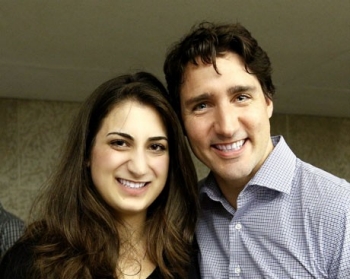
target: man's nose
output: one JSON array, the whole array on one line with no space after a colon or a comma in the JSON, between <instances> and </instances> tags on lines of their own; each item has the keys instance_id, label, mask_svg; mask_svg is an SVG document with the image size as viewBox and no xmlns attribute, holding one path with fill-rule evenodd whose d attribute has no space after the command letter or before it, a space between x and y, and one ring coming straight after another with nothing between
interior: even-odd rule
<instances>
[{"instance_id":1,"label":"man's nose","mask_svg":"<svg viewBox=\"0 0 350 279\"><path fill-rule=\"evenodd\" d=\"M238 116L233 107L229 105L222 105L217 107L216 112L214 118L214 130L216 133L218 135L225 138L229 138L233 136L239 125Z\"/></svg>"}]
</instances>

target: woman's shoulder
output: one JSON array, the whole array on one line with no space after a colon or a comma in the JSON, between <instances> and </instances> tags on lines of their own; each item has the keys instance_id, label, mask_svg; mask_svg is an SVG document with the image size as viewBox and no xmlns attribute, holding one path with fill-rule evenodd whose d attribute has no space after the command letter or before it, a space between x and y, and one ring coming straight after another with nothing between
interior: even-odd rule
<instances>
[{"instance_id":1,"label":"woman's shoulder","mask_svg":"<svg viewBox=\"0 0 350 279\"><path fill-rule=\"evenodd\" d=\"M20 239L6 252L4 256L1 260L0 267L0 278L5 279L17 279L26 278L32 265L33 261L33 248L35 244L34 240L28 239Z\"/></svg>"},{"instance_id":2,"label":"woman's shoulder","mask_svg":"<svg viewBox=\"0 0 350 279\"><path fill-rule=\"evenodd\" d=\"M159 267L157 266L154 270L147 278L148 279L158 279L162 278L161 275Z\"/></svg>"},{"instance_id":3,"label":"woman's shoulder","mask_svg":"<svg viewBox=\"0 0 350 279\"><path fill-rule=\"evenodd\" d=\"M187 279L200 279L200 276L198 271L197 268L195 268L191 267L188 273ZM157 268L146 278L149 279L162 279L164 278L161 273L159 267L155 267ZM177 277L175 278L182 279L184 278Z\"/></svg>"}]
</instances>

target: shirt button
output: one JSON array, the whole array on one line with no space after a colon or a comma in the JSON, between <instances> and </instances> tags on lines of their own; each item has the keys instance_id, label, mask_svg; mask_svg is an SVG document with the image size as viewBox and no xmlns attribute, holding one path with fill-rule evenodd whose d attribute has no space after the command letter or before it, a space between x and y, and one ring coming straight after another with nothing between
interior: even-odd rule
<instances>
[{"instance_id":1,"label":"shirt button","mask_svg":"<svg viewBox=\"0 0 350 279\"><path fill-rule=\"evenodd\" d=\"M237 230L241 230L242 228L242 227L241 223L237 223L235 226L236 231Z\"/></svg>"},{"instance_id":2,"label":"shirt button","mask_svg":"<svg viewBox=\"0 0 350 279\"><path fill-rule=\"evenodd\" d=\"M240 267L236 267L234 270L235 274L240 274L241 272L241 268Z\"/></svg>"}]
</instances>

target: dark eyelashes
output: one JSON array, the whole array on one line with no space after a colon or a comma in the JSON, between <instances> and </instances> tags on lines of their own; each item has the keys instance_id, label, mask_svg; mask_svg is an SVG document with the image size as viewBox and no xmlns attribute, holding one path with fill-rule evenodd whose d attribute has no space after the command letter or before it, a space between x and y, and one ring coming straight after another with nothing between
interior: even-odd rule
<instances>
[{"instance_id":1,"label":"dark eyelashes","mask_svg":"<svg viewBox=\"0 0 350 279\"><path fill-rule=\"evenodd\" d=\"M208 106L207 105L206 103L201 103L194 105L192 110L195 111L204 109Z\"/></svg>"},{"instance_id":2,"label":"dark eyelashes","mask_svg":"<svg viewBox=\"0 0 350 279\"><path fill-rule=\"evenodd\" d=\"M153 150L158 151L162 151L166 150L166 147L162 144L152 144L151 147Z\"/></svg>"},{"instance_id":3,"label":"dark eyelashes","mask_svg":"<svg viewBox=\"0 0 350 279\"><path fill-rule=\"evenodd\" d=\"M164 151L168 148L163 144L159 143L151 143L149 147L149 149L153 150L154 151ZM127 147L131 145L127 142L128 141L123 140L112 140L110 143L111 146L122 147Z\"/></svg>"},{"instance_id":4,"label":"dark eyelashes","mask_svg":"<svg viewBox=\"0 0 350 279\"><path fill-rule=\"evenodd\" d=\"M110 144L115 145L121 145L126 144L126 141L124 140L114 140L110 142Z\"/></svg>"}]
</instances>

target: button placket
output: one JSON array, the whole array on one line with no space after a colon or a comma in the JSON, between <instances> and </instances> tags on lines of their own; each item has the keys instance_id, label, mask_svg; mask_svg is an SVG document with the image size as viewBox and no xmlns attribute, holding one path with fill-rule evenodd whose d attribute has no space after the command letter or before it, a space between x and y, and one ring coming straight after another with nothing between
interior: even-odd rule
<instances>
[{"instance_id":1,"label":"button placket","mask_svg":"<svg viewBox=\"0 0 350 279\"><path fill-rule=\"evenodd\" d=\"M239 276L241 272L241 269L238 265L236 268L235 266L234 273L238 276Z\"/></svg>"},{"instance_id":2,"label":"button placket","mask_svg":"<svg viewBox=\"0 0 350 279\"><path fill-rule=\"evenodd\" d=\"M235 226L236 231L237 230L241 230L242 228L242 224L241 223L237 223Z\"/></svg>"},{"instance_id":3,"label":"button placket","mask_svg":"<svg viewBox=\"0 0 350 279\"><path fill-rule=\"evenodd\" d=\"M237 253L234 251L237 251L237 247L236 244L238 244L240 238L240 234L242 231L243 227L242 223L238 220L233 219L231 223L230 230L230 254L231 252L230 259L230 266L229 277L232 278L238 278L242 276L242 270L240 266L240 257L237 257Z\"/></svg>"}]
</instances>

